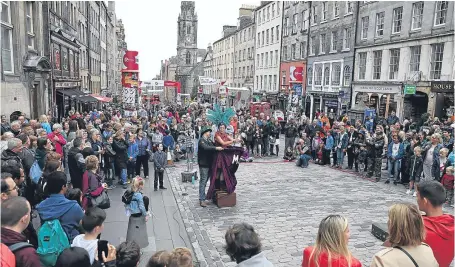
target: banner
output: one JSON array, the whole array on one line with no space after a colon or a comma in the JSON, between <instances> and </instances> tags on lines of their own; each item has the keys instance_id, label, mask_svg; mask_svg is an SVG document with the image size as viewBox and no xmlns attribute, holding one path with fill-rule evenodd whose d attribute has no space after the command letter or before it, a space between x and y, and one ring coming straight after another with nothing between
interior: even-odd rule
<instances>
[{"instance_id":1,"label":"banner","mask_svg":"<svg viewBox=\"0 0 455 267\"><path fill-rule=\"evenodd\" d=\"M290 81L293 82L298 82L302 83L303 79L303 67L290 66Z\"/></svg>"},{"instance_id":2,"label":"banner","mask_svg":"<svg viewBox=\"0 0 455 267\"><path fill-rule=\"evenodd\" d=\"M136 99L136 89L134 88L123 88L123 103L130 104L134 104Z\"/></svg>"},{"instance_id":3,"label":"banner","mask_svg":"<svg viewBox=\"0 0 455 267\"><path fill-rule=\"evenodd\" d=\"M199 81L200 85L215 85L219 83L220 81L217 79L211 78L209 77L199 76Z\"/></svg>"},{"instance_id":4,"label":"banner","mask_svg":"<svg viewBox=\"0 0 455 267\"><path fill-rule=\"evenodd\" d=\"M295 95L300 96L302 95L302 84L292 84L292 87L295 93Z\"/></svg>"},{"instance_id":5,"label":"banner","mask_svg":"<svg viewBox=\"0 0 455 267\"><path fill-rule=\"evenodd\" d=\"M122 85L123 87L132 88L138 88L139 86L139 75L138 73L124 72L122 74Z\"/></svg>"},{"instance_id":6,"label":"banner","mask_svg":"<svg viewBox=\"0 0 455 267\"><path fill-rule=\"evenodd\" d=\"M122 72L138 72L139 70L139 65L138 52L136 51L126 51L123 57L123 65Z\"/></svg>"}]
</instances>

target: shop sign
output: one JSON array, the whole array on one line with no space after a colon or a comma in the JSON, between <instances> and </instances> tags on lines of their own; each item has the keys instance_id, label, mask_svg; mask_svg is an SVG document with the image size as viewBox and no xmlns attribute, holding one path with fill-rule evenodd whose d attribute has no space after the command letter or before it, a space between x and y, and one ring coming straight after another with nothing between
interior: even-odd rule
<instances>
[{"instance_id":1,"label":"shop sign","mask_svg":"<svg viewBox=\"0 0 455 267\"><path fill-rule=\"evenodd\" d=\"M295 93L295 95L300 96L302 95L302 84L293 84L292 87Z\"/></svg>"},{"instance_id":2,"label":"shop sign","mask_svg":"<svg viewBox=\"0 0 455 267\"><path fill-rule=\"evenodd\" d=\"M122 72L138 72L139 70L139 65L138 52L136 51L128 51L130 50L126 51L123 57L123 61Z\"/></svg>"},{"instance_id":3,"label":"shop sign","mask_svg":"<svg viewBox=\"0 0 455 267\"><path fill-rule=\"evenodd\" d=\"M55 88L63 88L78 87L80 86L80 82L55 82Z\"/></svg>"},{"instance_id":4,"label":"shop sign","mask_svg":"<svg viewBox=\"0 0 455 267\"><path fill-rule=\"evenodd\" d=\"M444 93L445 92L452 93L453 95L454 91L454 81L432 81L431 84L431 91L434 92Z\"/></svg>"},{"instance_id":5,"label":"shop sign","mask_svg":"<svg viewBox=\"0 0 455 267\"><path fill-rule=\"evenodd\" d=\"M338 101L325 101L325 106L330 107L338 107Z\"/></svg>"},{"instance_id":6,"label":"shop sign","mask_svg":"<svg viewBox=\"0 0 455 267\"><path fill-rule=\"evenodd\" d=\"M404 94L407 95L412 95L416 94L416 86L414 85L405 85L404 90Z\"/></svg>"},{"instance_id":7,"label":"shop sign","mask_svg":"<svg viewBox=\"0 0 455 267\"><path fill-rule=\"evenodd\" d=\"M389 94L400 93L400 91L401 85L366 85L356 84L358 85L353 85L353 91L359 92L374 93L385 94Z\"/></svg>"},{"instance_id":8,"label":"shop sign","mask_svg":"<svg viewBox=\"0 0 455 267\"><path fill-rule=\"evenodd\" d=\"M290 67L290 81L293 82L300 82L300 84L303 80L303 67L291 66Z\"/></svg>"}]
</instances>

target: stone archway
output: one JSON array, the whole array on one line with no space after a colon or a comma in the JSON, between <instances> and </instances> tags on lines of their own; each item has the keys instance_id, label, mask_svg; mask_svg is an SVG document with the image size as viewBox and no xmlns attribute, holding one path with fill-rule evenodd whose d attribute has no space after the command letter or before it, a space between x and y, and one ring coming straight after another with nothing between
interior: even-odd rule
<instances>
[{"instance_id":1,"label":"stone archway","mask_svg":"<svg viewBox=\"0 0 455 267\"><path fill-rule=\"evenodd\" d=\"M52 89L48 87L48 82L51 69L51 65L49 60L47 57L39 56L36 51L30 50L32 51L28 51L27 55L23 62L23 67L25 78L26 85L29 91L30 118L36 118L42 114L46 114L48 109L50 105L49 101L53 100L52 99Z\"/></svg>"}]
</instances>

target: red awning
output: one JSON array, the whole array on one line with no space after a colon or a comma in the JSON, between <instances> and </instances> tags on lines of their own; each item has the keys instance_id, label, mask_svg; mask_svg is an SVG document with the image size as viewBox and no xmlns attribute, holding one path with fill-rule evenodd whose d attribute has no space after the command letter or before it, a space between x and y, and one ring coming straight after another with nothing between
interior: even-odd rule
<instances>
[{"instance_id":1,"label":"red awning","mask_svg":"<svg viewBox=\"0 0 455 267\"><path fill-rule=\"evenodd\" d=\"M112 98L102 96L95 94L91 94L91 96L95 98L99 101L104 102L111 102L112 100Z\"/></svg>"}]
</instances>

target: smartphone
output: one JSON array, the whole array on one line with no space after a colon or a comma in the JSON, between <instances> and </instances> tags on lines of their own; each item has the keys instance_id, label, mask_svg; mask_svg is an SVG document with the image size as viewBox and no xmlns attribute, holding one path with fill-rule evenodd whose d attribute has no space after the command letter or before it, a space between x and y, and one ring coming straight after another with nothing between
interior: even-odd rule
<instances>
[{"instance_id":1,"label":"smartphone","mask_svg":"<svg viewBox=\"0 0 455 267\"><path fill-rule=\"evenodd\" d=\"M103 256L102 252L104 251L105 254L104 254L106 258L108 255L108 241L104 240L98 240L98 260L101 262L103 262Z\"/></svg>"}]
</instances>

